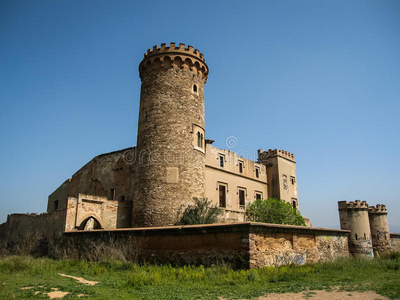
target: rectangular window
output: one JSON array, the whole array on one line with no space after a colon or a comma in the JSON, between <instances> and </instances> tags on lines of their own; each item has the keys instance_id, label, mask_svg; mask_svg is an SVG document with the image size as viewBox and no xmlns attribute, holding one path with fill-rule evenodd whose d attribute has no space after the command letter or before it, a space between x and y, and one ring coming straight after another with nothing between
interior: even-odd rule
<instances>
[{"instance_id":1,"label":"rectangular window","mask_svg":"<svg viewBox=\"0 0 400 300\"><path fill-rule=\"evenodd\" d=\"M60 201L56 200L54 202L54 210L57 210L59 207L59 202Z\"/></svg>"},{"instance_id":2,"label":"rectangular window","mask_svg":"<svg viewBox=\"0 0 400 300\"><path fill-rule=\"evenodd\" d=\"M245 208L245 190L239 189L239 207L243 209Z\"/></svg>"},{"instance_id":3,"label":"rectangular window","mask_svg":"<svg viewBox=\"0 0 400 300\"><path fill-rule=\"evenodd\" d=\"M243 162L241 161L238 162L239 169L239 173L243 173Z\"/></svg>"},{"instance_id":4,"label":"rectangular window","mask_svg":"<svg viewBox=\"0 0 400 300\"><path fill-rule=\"evenodd\" d=\"M120 196L120 201L125 201L125 196Z\"/></svg>"},{"instance_id":5,"label":"rectangular window","mask_svg":"<svg viewBox=\"0 0 400 300\"><path fill-rule=\"evenodd\" d=\"M293 186L295 182L295 177L293 176L290 177L291 183Z\"/></svg>"},{"instance_id":6,"label":"rectangular window","mask_svg":"<svg viewBox=\"0 0 400 300\"><path fill-rule=\"evenodd\" d=\"M262 198L262 193L258 192L256 192L255 195L256 200L261 200Z\"/></svg>"},{"instance_id":7,"label":"rectangular window","mask_svg":"<svg viewBox=\"0 0 400 300\"><path fill-rule=\"evenodd\" d=\"M295 210L297 210L297 199L293 198L292 199L292 203L294 211Z\"/></svg>"},{"instance_id":8,"label":"rectangular window","mask_svg":"<svg viewBox=\"0 0 400 300\"><path fill-rule=\"evenodd\" d=\"M255 169L255 174L256 178L259 178L260 174L260 170L257 166Z\"/></svg>"},{"instance_id":9,"label":"rectangular window","mask_svg":"<svg viewBox=\"0 0 400 300\"><path fill-rule=\"evenodd\" d=\"M220 167L224 167L224 159L225 159L223 155L220 155L219 158L219 163Z\"/></svg>"},{"instance_id":10,"label":"rectangular window","mask_svg":"<svg viewBox=\"0 0 400 300\"><path fill-rule=\"evenodd\" d=\"M219 185L219 206L222 207L226 207L226 186L222 185Z\"/></svg>"},{"instance_id":11,"label":"rectangular window","mask_svg":"<svg viewBox=\"0 0 400 300\"><path fill-rule=\"evenodd\" d=\"M111 189L110 190L110 200L115 200L115 189L113 188Z\"/></svg>"}]
</instances>

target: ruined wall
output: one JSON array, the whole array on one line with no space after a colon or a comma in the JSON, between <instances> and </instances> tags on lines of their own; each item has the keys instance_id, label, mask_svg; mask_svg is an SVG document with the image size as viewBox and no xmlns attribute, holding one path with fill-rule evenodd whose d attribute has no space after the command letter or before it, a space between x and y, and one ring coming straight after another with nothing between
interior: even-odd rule
<instances>
[{"instance_id":1,"label":"ruined wall","mask_svg":"<svg viewBox=\"0 0 400 300\"><path fill-rule=\"evenodd\" d=\"M6 226L6 234L5 239L9 242L17 242L21 238L25 238L29 236L34 236L37 238L45 237L49 240L60 237L62 233L65 229L66 209L62 210L57 210L51 213L33 214L14 214L8 215Z\"/></svg>"},{"instance_id":2,"label":"ruined wall","mask_svg":"<svg viewBox=\"0 0 400 300\"><path fill-rule=\"evenodd\" d=\"M348 232L344 231L330 229L316 228L307 228L296 226L285 226L268 224L264 226L254 226L254 230L249 234L250 258L250 267L278 266L290 264L296 264L313 263L333 260L337 258L349 255L347 238Z\"/></svg>"},{"instance_id":3,"label":"ruined wall","mask_svg":"<svg viewBox=\"0 0 400 300\"><path fill-rule=\"evenodd\" d=\"M399 252L400 254L400 234L394 233L390 233L391 243L392 251L395 252Z\"/></svg>"},{"instance_id":4,"label":"ruined wall","mask_svg":"<svg viewBox=\"0 0 400 300\"><path fill-rule=\"evenodd\" d=\"M112 201L108 200L104 197L95 196L91 195L79 194L77 198L69 197L68 201L66 219L66 224L65 231L84 230L89 219L93 218L95 222L93 229L106 229L125 228L130 227L131 221L131 216L132 202L128 201Z\"/></svg>"},{"instance_id":5,"label":"ruined wall","mask_svg":"<svg viewBox=\"0 0 400 300\"><path fill-rule=\"evenodd\" d=\"M65 209L67 206L67 201L69 190L70 183L71 179L68 179L60 185L53 193L49 195L48 200L47 208L47 212L51 212L57 209Z\"/></svg>"},{"instance_id":6,"label":"ruined wall","mask_svg":"<svg viewBox=\"0 0 400 300\"><path fill-rule=\"evenodd\" d=\"M140 261L169 264L201 264L207 266L217 263L225 262L233 267L256 268L273 265L300 264L330 260L349 255L347 244L348 231L339 230L256 223L219 224L149 228L144 229L140 228L111 230L69 232L64 234L79 248L84 246L85 241L90 240L107 241L107 239L123 241L123 245L130 245L129 253L136 253L135 257Z\"/></svg>"},{"instance_id":7,"label":"ruined wall","mask_svg":"<svg viewBox=\"0 0 400 300\"><path fill-rule=\"evenodd\" d=\"M47 212L55 210L55 201L58 201L58 209L63 209L67 207L67 198L72 197L77 198L80 193L99 196L110 200L127 201L132 201L133 197L132 190L128 188L132 183L132 174L134 171L134 158L132 155L135 149L129 148L97 156L75 173L70 179L66 181L55 191L49 197Z\"/></svg>"}]
</instances>

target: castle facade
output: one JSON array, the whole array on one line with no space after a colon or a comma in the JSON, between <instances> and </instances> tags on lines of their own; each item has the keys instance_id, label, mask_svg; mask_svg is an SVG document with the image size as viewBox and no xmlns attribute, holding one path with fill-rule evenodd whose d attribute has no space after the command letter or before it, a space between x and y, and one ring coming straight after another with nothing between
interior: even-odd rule
<instances>
[{"instance_id":1,"label":"castle facade","mask_svg":"<svg viewBox=\"0 0 400 300\"><path fill-rule=\"evenodd\" d=\"M193 202L193 198L207 198L225 211L221 222L237 222L244 221L245 206L251 201L272 197L285 200L298 209L297 181L294 155L282 150L258 150L257 157L252 159L242 157L237 153L212 146L213 140L206 138L204 104L204 89L208 76L209 70L203 55L195 48L179 44L172 43L168 46L164 44L148 50L139 66L139 74L142 81L140 99L137 146L97 156L84 166L49 196L47 212L63 209L68 209L66 230L74 230L98 228L109 229L131 227L153 227L173 225L177 222L180 210Z\"/></svg>"}]
</instances>

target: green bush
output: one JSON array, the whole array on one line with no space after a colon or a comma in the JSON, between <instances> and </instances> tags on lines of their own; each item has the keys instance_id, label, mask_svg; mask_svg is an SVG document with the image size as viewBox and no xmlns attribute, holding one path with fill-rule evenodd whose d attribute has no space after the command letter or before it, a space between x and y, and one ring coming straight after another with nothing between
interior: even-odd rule
<instances>
[{"instance_id":1,"label":"green bush","mask_svg":"<svg viewBox=\"0 0 400 300\"><path fill-rule=\"evenodd\" d=\"M222 210L216 206L211 206L211 201L206 198L200 199L194 197L194 204L188 205L183 211L181 219L175 224L180 225L189 225L204 224L208 224L217 223L221 214L222 214Z\"/></svg>"},{"instance_id":2,"label":"green bush","mask_svg":"<svg viewBox=\"0 0 400 300\"><path fill-rule=\"evenodd\" d=\"M299 211L293 208L291 204L282 200L271 198L264 200L258 199L254 201L249 204L246 210L246 215L248 220L256 222L270 223L279 224L294 225L305 226L305 222Z\"/></svg>"}]
</instances>

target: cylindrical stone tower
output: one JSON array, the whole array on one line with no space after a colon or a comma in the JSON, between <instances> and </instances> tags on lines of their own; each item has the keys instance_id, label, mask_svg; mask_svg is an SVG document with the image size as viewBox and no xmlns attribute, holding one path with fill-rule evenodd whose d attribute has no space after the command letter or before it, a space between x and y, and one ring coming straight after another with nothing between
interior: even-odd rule
<instances>
[{"instance_id":1,"label":"cylindrical stone tower","mask_svg":"<svg viewBox=\"0 0 400 300\"><path fill-rule=\"evenodd\" d=\"M193 201L193 197L205 197L205 154L204 87L208 74L208 69L203 56L199 51L190 46L186 48L184 44L177 46L172 42L169 46L163 44L148 50L139 66L140 77L142 82L141 90L134 184L133 219L132 223L133 227L162 226L174 225L178 218L179 211Z\"/></svg>"},{"instance_id":2,"label":"cylindrical stone tower","mask_svg":"<svg viewBox=\"0 0 400 300\"><path fill-rule=\"evenodd\" d=\"M373 257L373 252L371 240L371 236L369 223L368 208L368 204L364 201L356 200L355 202L339 201L338 203L341 229L346 230L350 230L349 243L349 250L352 255L356 256Z\"/></svg>"},{"instance_id":3,"label":"cylindrical stone tower","mask_svg":"<svg viewBox=\"0 0 400 300\"><path fill-rule=\"evenodd\" d=\"M380 255L388 253L392 250L388 223L387 218L387 211L385 205L381 204L377 204L379 205L369 207L369 217L370 227L372 239L373 249L375 254Z\"/></svg>"}]
</instances>

